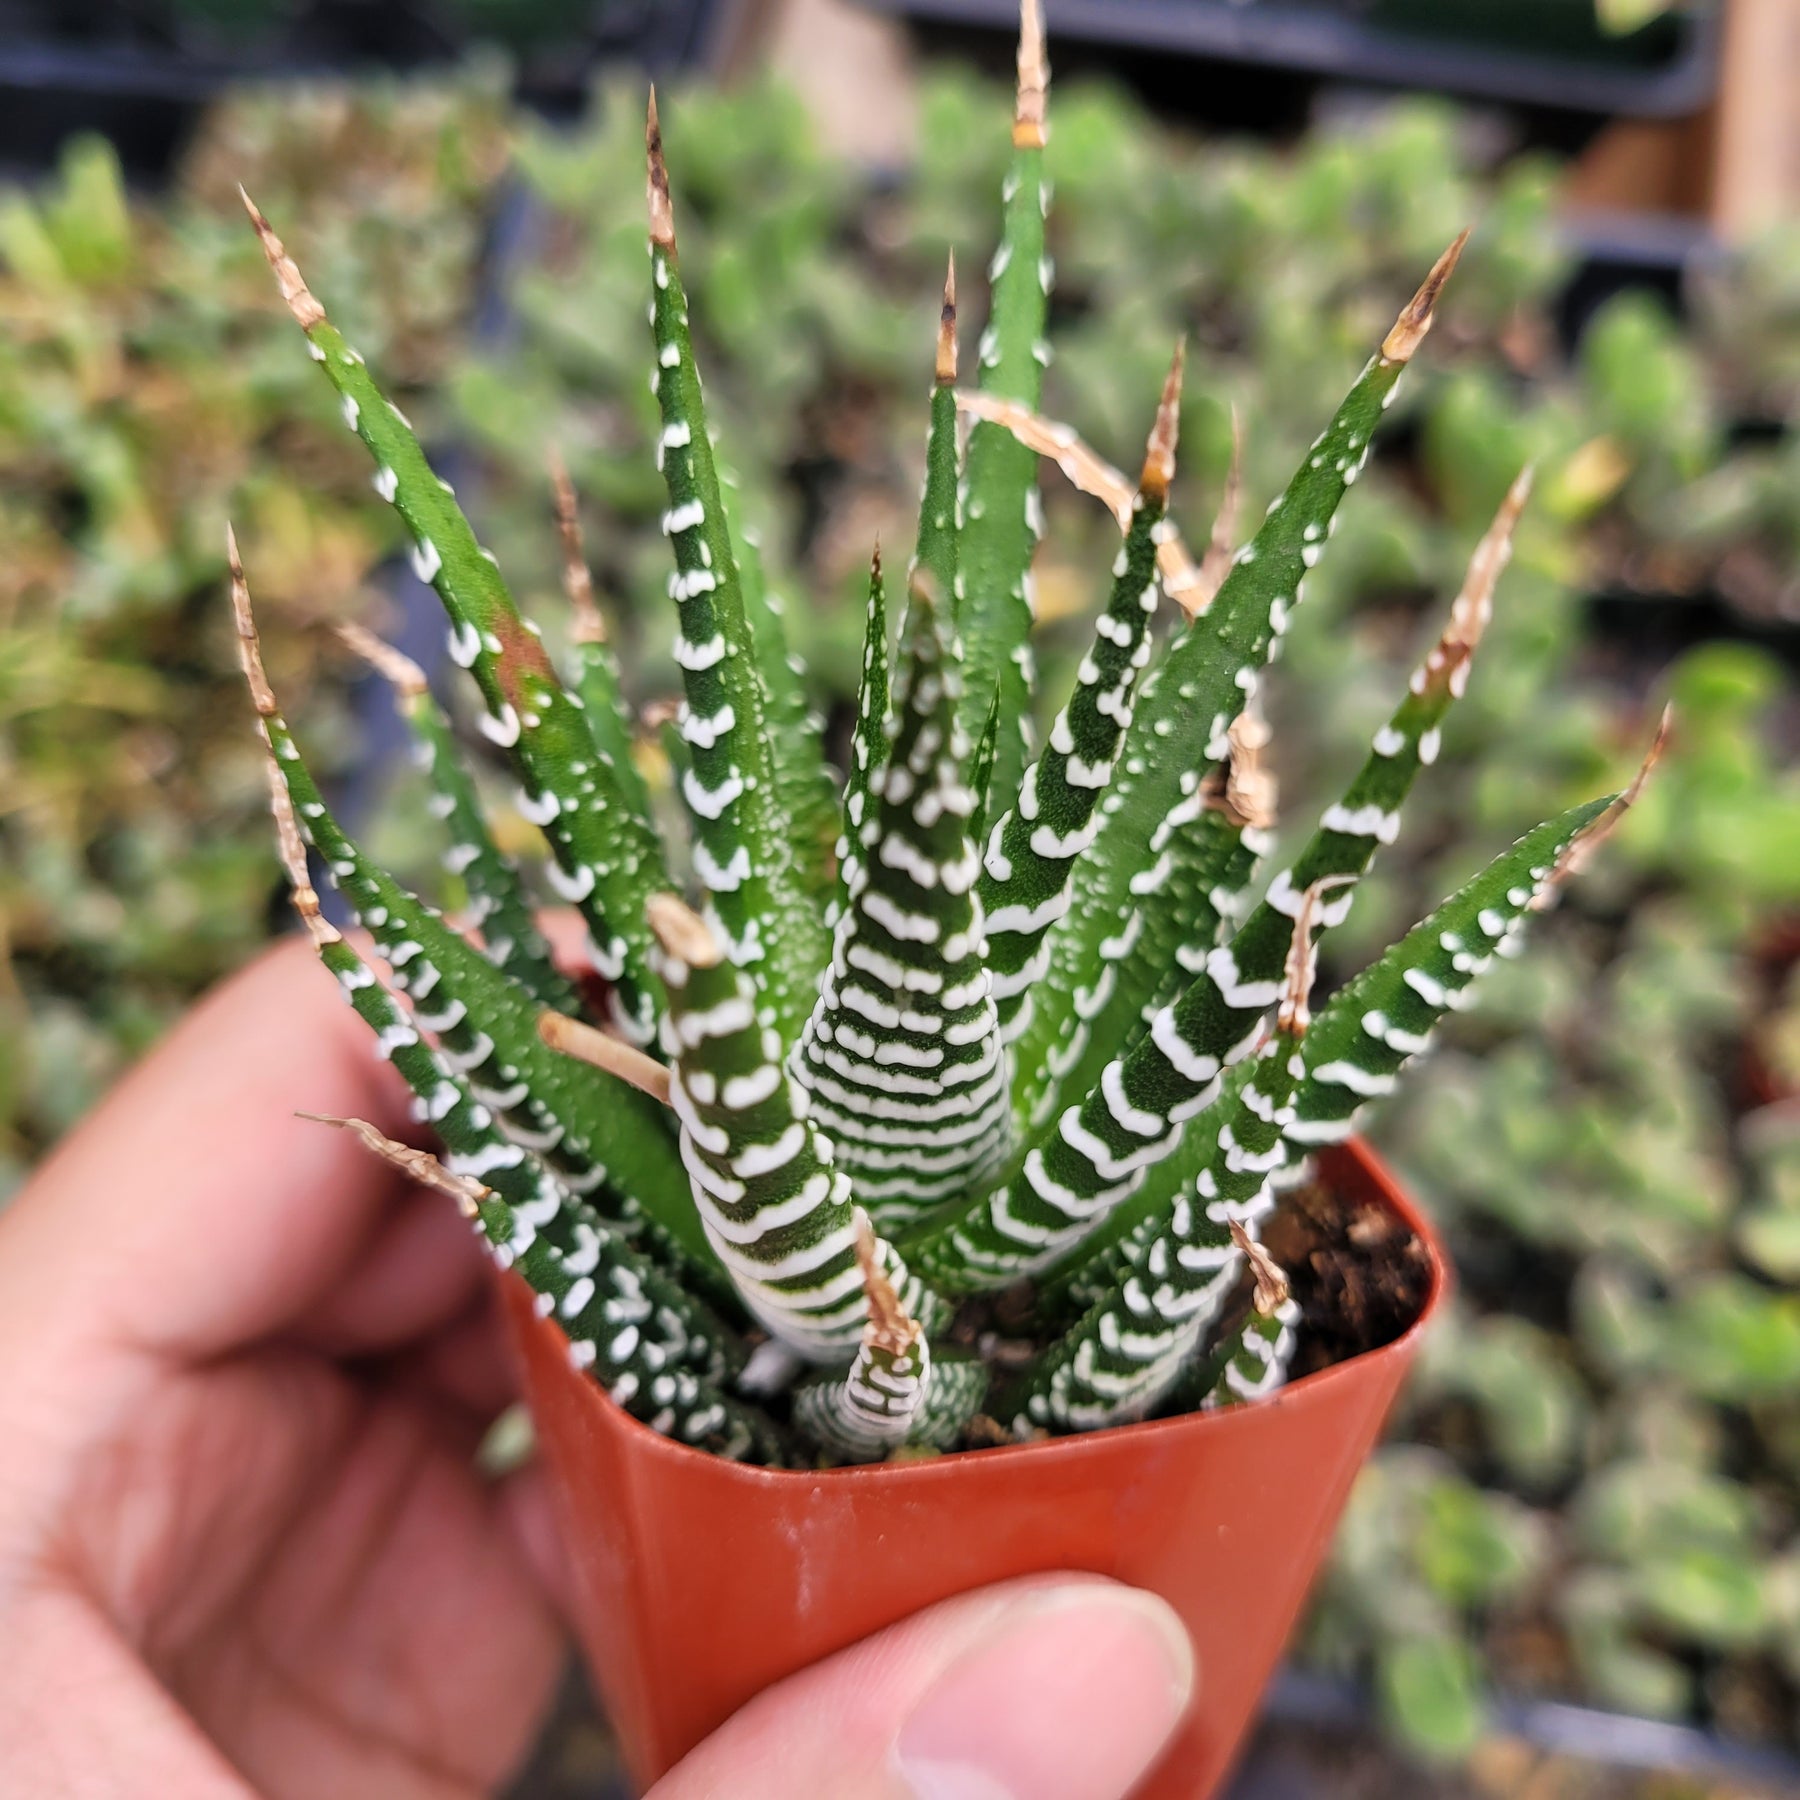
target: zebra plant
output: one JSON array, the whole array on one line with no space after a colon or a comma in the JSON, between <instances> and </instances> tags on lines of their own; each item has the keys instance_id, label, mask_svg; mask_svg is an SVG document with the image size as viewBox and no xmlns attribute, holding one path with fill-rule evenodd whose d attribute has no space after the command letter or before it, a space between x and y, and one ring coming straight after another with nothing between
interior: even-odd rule
<instances>
[{"instance_id":1,"label":"zebra plant","mask_svg":"<svg viewBox=\"0 0 1800 1800\"><path fill-rule=\"evenodd\" d=\"M469 910L455 923L378 867L335 821L264 678L242 569L231 547L235 611L295 901L319 952L443 1144L442 1160L343 1120L383 1154L448 1192L566 1334L572 1361L650 1428L727 1457L812 1466L1089 1429L1269 1394L1284 1380L1303 1320L1259 1237L1277 1198L1395 1077L1634 797L1636 788L1578 806L1525 835L1314 1014L1310 1000L1317 937L1342 919L1465 684L1529 481L1521 474L1476 550L1446 625L1346 787L1291 863L1249 904L1272 835L1256 694L1405 369L1425 340L1462 239L1431 268L1254 534L1232 554L1230 503L1197 561L1168 515L1183 375L1178 346L1132 480L1039 414L1047 304L1046 66L1037 0L1025 0L1011 168L974 388L959 389L954 264L943 294L917 544L902 580L872 563L860 702L840 797L782 620L708 433L654 100L647 129L650 319L682 697L666 761L687 812L697 911L677 894L640 748L561 485L576 665L561 675L402 415L333 325L264 217L245 198L277 282L449 616L449 652L480 690L479 730L509 755L520 812L544 833L548 886L580 915L593 1016L540 935L521 872L496 846L444 715L417 670L377 643L359 645L394 678L418 735ZM1038 462L1046 454L1113 509L1123 536L1086 656L1042 746L1034 744L1031 560L1040 529ZM324 920L303 848L316 851L380 962ZM1005 1352L988 1358L1000 1289L1013 1289Z\"/></svg>"}]
</instances>

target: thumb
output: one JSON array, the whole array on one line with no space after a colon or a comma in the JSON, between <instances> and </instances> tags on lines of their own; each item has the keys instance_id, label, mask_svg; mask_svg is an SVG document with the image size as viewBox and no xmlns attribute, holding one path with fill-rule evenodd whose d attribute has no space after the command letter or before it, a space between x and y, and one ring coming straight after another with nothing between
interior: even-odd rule
<instances>
[{"instance_id":1,"label":"thumb","mask_svg":"<svg viewBox=\"0 0 1800 1800\"><path fill-rule=\"evenodd\" d=\"M1058 1576L1003 1584L940 1604L790 1678L751 1701L652 1790L654 1800L1123 1800L1166 1743L1186 1709L1195 1682L1191 1645L1176 1615L1160 1598L1098 1578Z\"/></svg>"}]
</instances>

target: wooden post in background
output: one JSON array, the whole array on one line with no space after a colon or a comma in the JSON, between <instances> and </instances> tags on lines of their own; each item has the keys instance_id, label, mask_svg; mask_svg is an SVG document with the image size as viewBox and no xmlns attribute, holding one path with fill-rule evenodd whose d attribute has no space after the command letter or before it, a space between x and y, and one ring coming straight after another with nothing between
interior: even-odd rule
<instances>
[{"instance_id":1,"label":"wooden post in background","mask_svg":"<svg viewBox=\"0 0 1800 1800\"><path fill-rule=\"evenodd\" d=\"M1571 171L1568 199L1576 207L1673 214L1708 227L1726 242L1737 242L1782 219L1800 217L1800 0L1725 0L1718 84L1713 102L1701 113L1675 120L1618 119L1597 134Z\"/></svg>"},{"instance_id":2,"label":"wooden post in background","mask_svg":"<svg viewBox=\"0 0 1800 1800\"><path fill-rule=\"evenodd\" d=\"M916 83L909 37L903 23L843 0L741 0L718 48L717 65L728 78L759 67L787 81L806 103L827 149L862 163L887 167L903 165L912 156L916 131Z\"/></svg>"},{"instance_id":3,"label":"wooden post in background","mask_svg":"<svg viewBox=\"0 0 1800 1800\"><path fill-rule=\"evenodd\" d=\"M1710 222L1723 238L1734 242L1782 219L1800 216L1800 0L1728 0L1721 63L1719 97L1714 113Z\"/></svg>"}]
</instances>

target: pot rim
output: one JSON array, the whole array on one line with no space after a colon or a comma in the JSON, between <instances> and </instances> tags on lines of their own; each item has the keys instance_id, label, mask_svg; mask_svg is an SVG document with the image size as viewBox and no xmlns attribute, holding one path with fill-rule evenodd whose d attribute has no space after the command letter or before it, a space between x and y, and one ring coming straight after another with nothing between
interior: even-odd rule
<instances>
[{"instance_id":1,"label":"pot rim","mask_svg":"<svg viewBox=\"0 0 1800 1800\"><path fill-rule=\"evenodd\" d=\"M883 1462L813 1470L779 1469L731 1461L657 1433L616 1404L597 1381L586 1384L612 1415L613 1424L638 1440L634 1454L706 1465L716 1480L750 1487L890 1484L923 1487L957 1479L957 1469L970 1458L980 1458L983 1466L1056 1452L1078 1457L1100 1440L1130 1435L1147 1444L1170 1433L1228 1426L1239 1410L1210 1413L1197 1412L1019 1443L963 1450L910 1462ZM1352 1136L1331 1148L1352 1160L1378 1191L1381 1203L1405 1222L1427 1253L1428 1285L1416 1319L1394 1339L1299 1378L1265 1400L1250 1403L1253 1410L1282 1406L1289 1395L1325 1389L1339 1381L1353 1364L1407 1350L1433 1318L1448 1291L1451 1278L1447 1255L1434 1227L1385 1162L1360 1136Z\"/></svg>"}]
</instances>

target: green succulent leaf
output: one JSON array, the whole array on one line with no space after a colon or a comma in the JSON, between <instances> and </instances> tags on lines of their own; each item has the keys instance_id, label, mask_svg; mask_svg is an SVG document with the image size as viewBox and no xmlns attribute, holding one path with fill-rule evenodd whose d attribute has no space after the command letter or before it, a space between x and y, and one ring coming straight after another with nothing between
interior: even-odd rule
<instances>
[{"instance_id":1,"label":"green succulent leaf","mask_svg":"<svg viewBox=\"0 0 1800 1800\"><path fill-rule=\"evenodd\" d=\"M1034 672L1031 647L1030 564L1043 529L1035 455L998 424L981 420L971 431L967 452L967 492L959 547L962 582L956 621L966 643L968 675L960 716L964 734L975 743L996 705L1000 720L990 785L1004 808L1011 805L1029 756ZM990 268L991 311L978 351L980 389L1037 408L1049 351L1044 336L1052 271L1046 249L1046 222L1051 194L1044 168L1045 117L1049 75L1037 0L1027 0L1020 42L1012 162L1005 180L1003 236Z\"/></svg>"},{"instance_id":2,"label":"green succulent leaf","mask_svg":"<svg viewBox=\"0 0 1800 1800\"><path fill-rule=\"evenodd\" d=\"M1220 1106L1218 1124L1208 1117L1194 1183L1176 1194L1166 1215L1131 1241L1120 1258L1119 1278L1027 1373L1014 1402L1028 1424L1058 1431L1084 1430L1144 1417L1164 1400L1195 1355L1239 1278L1244 1250L1274 1204L1274 1182L1290 1160L1282 1132L1303 1067L1298 1050L1304 1019L1304 987L1310 985L1310 959L1300 970L1301 988L1284 1007L1282 1024L1256 1059L1231 1078L1229 1100ZM1274 1338L1253 1340L1269 1352L1264 1373L1278 1386L1293 1345L1287 1319L1273 1303ZM1236 1353L1256 1359L1251 1337L1243 1337ZM1228 1353L1220 1374L1228 1382L1238 1358Z\"/></svg>"},{"instance_id":3,"label":"green succulent leaf","mask_svg":"<svg viewBox=\"0 0 1800 1800\"><path fill-rule=\"evenodd\" d=\"M847 1462L872 1462L906 1449L949 1450L957 1445L986 1395L990 1380L985 1364L969 1352L928 1346L922 1339L909 1358L864 1345L847 1377L819 1373L797 1387L793 1400L794 1418L805 1433Z\"/></svg>"},{"instance_id":4,"label":"green succulent leaf","mask_svg":"<svg viewBox=\"0 0 1800 1800\"><path fill-rule=\"evenodd\" d=\"M427 807L444 821L448 841L442 858L445 870L461 880L467 892L469 923L480 930L487 959L545 1006L572 1013L579 1004L573 984L556 968L515 865L496 845L474 782L461 760L450 720L430 692L422 671L408 658L359 627L347 625L342 632L346 642L389 679L432 788Z\"/></svg>"},{"instance_id":5,"label":"green succulent leaf","mask_svg":"<svg viewBox=\"0 0 1800 1800\"><path fill-rule=\"evenodd\" d=\"M1011 1041L1029 1022L1033 989L1042 979L1048 958L1047 933L1067 909L1074 867L1093 842L1099 826L1098 808L1128 723L1137 680L1153 649L1148 625L1157 605L1156 553L1174 468L1182 362L1179 351L1162 394L1109 601L1078 671L1074 693L1059 715L1045 749L1026 771L1017 803L994 827L986 849L979 891L989 944L988 963L1003 1033Z\"/></svg>"},{"instance_id":6,"label":"green succulent leaf","mask_svg":"<svg viewBox=\"0 0 1800 1800\"><path fill-rule=\"evenodd\" d=\"M831 963L794 1065L820 1127L829 1134L858 1198L884 1227L895 1228L992 1177L1010 1151L1010 1116L1000 1024L981 959L982 914L975 892L979 858L970 831L976 798L966 779L970 752L958 722L960 648L944 620L930 569L915 570L891 725L893 739L869 790L873 807L845 861L848 901L837 922Z\"/></svg>"},{"instance_id":7,"label":"green succulent leaf","mask_svg":"<svg viewBox=\"0 0 1800 1800\"><path fill-rule=\"evenodd\" d=\"M1283 1134L1298 1149L1338 1141L1348 1135L1365 1102L1392 1090L1403 1065L1423 1048L1448 1010L1468 1004L1474 984L1497 956L1517 955L1533 907L1559 877L1572 846L1628 797L1622 794L1586 801L1527 833L1332 998L1315 1021L1304 1045L1305 1074Z\"/></svg>"},{"instance_id":8,"label":"green succulent leaf","mask_svg":"<svg viewBox=\"0 0 1800 1800\"><path fill-rule=\"evenodd\" d=\"M670 1098L681 1124L681 1155L706 1232L751 1312L772 1336L809 1360L826 1361L856 1352L867 1312L850 1178L836 1166L832 1147L812 1125L804 1097L783 1065L783 1045L773 1029L757 1020L755 991L747 976L727 960L706 925L672 896L659 896L651 909L671 1008L664 1023L664 1047L672 1065ZM891 1245L877 1239L877 1264L909 1315L932 1329L944 1322L944 1308L909 1275Z\"/></svg>"},{"instance_id":9,"label":"green succulent leaf","mask_svg":"<svg viewBox=\"0 0 1800 1800\"><path fill-rule=\"evenodd\" d=\"M1427 1757L1450 1761L1466 1756L1479 1740L1484 1721L1479 1669L1470 1647L1459 1639L1446 1637L1433 1639L1404 1638L1384 1647L1377 1658L1377 1685L1384 1716L1406 1744Z\"/></svg>"},{"instance_id":10,"label":"green succulent leaf","mask_svg":"<svg viewBox=\"0 0 1800 1800\"><path fill-rule=\"evenodd\" d=\"M447 1150L447 1172L481 1190L466 1201L499 1266L517 1271L568 1336L572 1366L590 1370L615 1402L660 1433L731 1460L779 1461L787 1454L772 1421L727 1394L723 1385L743 1367L746 1352L738 1336L591 1207L575 1202L541 1159L496 1132L491 1115L445 1058L424 1043L409 1015L350 946L325 927L318 953L359 1015L371 1027Z\"/></svg>"},{"instance_id":11,"label":"green succulent leaf","mask_svg":"<svg viewBox=\"0 0 1800 1800\"><path fill-rule=\"evenodd\" d=\"M1196 783L1230 751L1229 729L1258 685L1261 670L1303 596L1306 573L1319 561L1337 507L1366 461L1374 431L1410 358L1429 329L1437 298L1461 251L1460 238L1434 267L1246 547L1240 551L1209 607L1182 631L1143 684L1083 879L1075 888L1071 907L1053 934L1049 968L1031 1024L1015 1043L1020 1067L1043 1068L1060 1045L1066 1061L1077 994L1091 1004L1131 935L1131 919L1144 897L1155 895L1174 873L1165 825L1190 805ZM1164 847L1147 866L1141 851L1155 838Z\"/></svg>"},{"instance_id":12,"label":"green succulent leaf","mask_svg":"<svg viewBox=\"0 0 1800 1800\"><path fill-rule=\"evenodd\" d=\"M508 1140L543 1157L568 1189L604 1208L616 1205L623 1220L649 1220L702 1263L713 1260L696 1216L686 1202L676 1149L657 1107L639 1092L555 1053L538 1037L539 1004L424 903L371 861L338 825L306 765L262 673L248 596L233 548L234 578L241 646L265 737L301 834L319 853L333 880L391 968L395 985L413 1004L416 1024L436 1036L445 1059L491 1112Z\"/></svg>"},{"instance_id":13,"label":"green succulent leaf","mask_svg":"<svg viewBox=\"0 0 1800 1800\"><path fill-rule=\"evenodd\" d=\"M805 664L789 646L783 600L769 587L757 534L740 520L736 489L728 478L721 477L721 487L743 599L758 668L768 699L767 717L779 812L792 842L799 880L816 905L822 907L835 889L834 849L841 822L837 790L825 760L820 719L807 700Z\"/></svg>"},{"instance_id":14,"label":"green succulent leaf","mask_svg":"<svg viewBox=\"0 0 1800 1800\"><path fill-rule=\"evenodd\" d=\"M677 564L669 586L680 616L676 652L686 695L679 725L692 763L681 784L694 830L694 868L709 900L712 920L735 962L748 972L785 1043L795 1042L808 1015L829 947L821 900L811 894L784 817L771 728L771 699L762 677L708 430L675 242L673 216L653 101L647 131L651 205L652 331L658 354L653 374L662 417L659 451L669 503L662 522Z\"/></svg>"},{"instance_id":15,"label":"green succulent leaf","mask_svg":"<svg viewBox=\"0 0 1800 1800\"><path fill-rule=\"evenodd\" d=\"M606 619L596 599L584 549L576 492L559 458L552 463L558 525L564 551L564 587L570 610L576 678L574 690L584 710L596 754L609 775L610 788L630 821L631 835L655 834L650 794L636 760L634 723Z\"/></svg>"},{"instance_id":16,"label":"green succulent leaf","mask_svg":"<svg viewBox=\"0 0 1800 1800\"><path fill-rule=\"evenodd\" d=\"M871 557L862 665L852 747L852 763L847 776L844 809L844 831L836 844L841 878L850 860L852 842L868 821L869 798L874 779L886 762L889 695L889 652L885 590L879 544ZM833 927L845 899L841 891L834 904Z\"/></svg>"},{"instance_id":17,"label":"green succulent leaf","mask_svg":"<svg viewBox=\"0 0 1800 1800\"><path fill-rule=\"evenodd\" d=\"M583 911L596 966L611 984L618 1024L640 1042L651 1036L658 1002L643 919L644 901L666 883L659 842L619 789L611 765L599 761L579 697L567 692L549 662L536 627L521 615L491 555L481 546L449 487L434 473L406 417L384 397L363 359L335 329L266 221L244 197L288 308L305 332L313 354L342 398L344 419L376 460L376 489L396 508L414 540L414 570L434 586L451 620L450 655L474 674L486 706L479 723L485 736L509 751L521 781L520 809L544 830L557 861L552 884Z\"/></svg>"}]
</instances>

